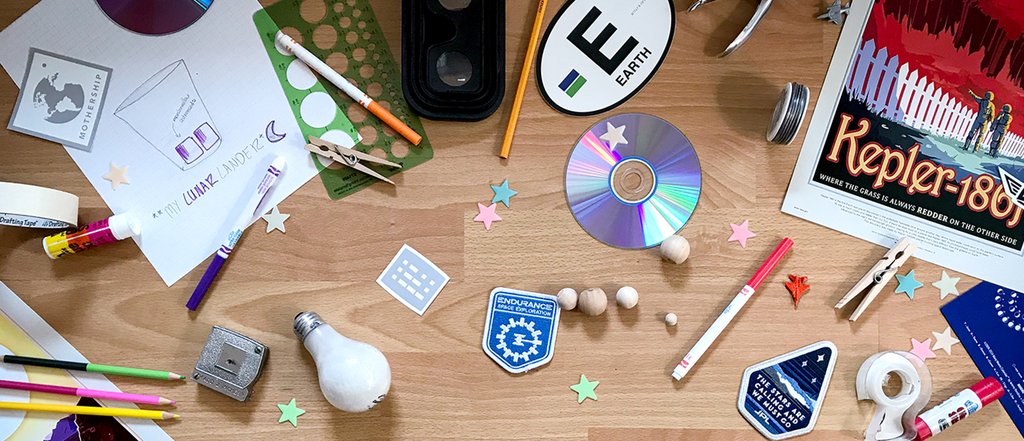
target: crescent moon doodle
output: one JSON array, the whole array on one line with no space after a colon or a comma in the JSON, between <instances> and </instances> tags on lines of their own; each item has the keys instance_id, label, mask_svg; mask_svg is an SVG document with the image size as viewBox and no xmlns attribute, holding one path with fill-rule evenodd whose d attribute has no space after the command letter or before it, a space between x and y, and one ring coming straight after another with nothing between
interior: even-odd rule
<instances>
[{"instance_id":1,"label":"crescent moon doodle","mask_svg":"<svg viewBox=\"0 0 1024 441\"><path fill-rule=\"evenodd\" d=\"M268 123L265 130L268 141L272 143L276 143L282 140L286 137L286 134L277 134L274 129L274 125L276 120L273 120Z\"/></svg>"}]
</instances>

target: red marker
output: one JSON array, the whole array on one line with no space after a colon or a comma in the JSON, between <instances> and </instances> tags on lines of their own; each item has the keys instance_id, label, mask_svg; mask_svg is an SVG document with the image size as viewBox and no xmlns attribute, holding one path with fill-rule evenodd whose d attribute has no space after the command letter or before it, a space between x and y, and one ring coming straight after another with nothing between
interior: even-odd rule
<instances>
[{"instance_id":1,"label":"red marker","mask_svg":"<svg viewBox=\"0 0 1024 441\"><path fill-rule=\"evenodd\" d=\"M736 296L673 370L672 377L676 380L681 380L692 368L736 316L740 310L786 254L794 244L790 238L784 238L768 258Z\"/></svg>"},{"instance_id":2,"label":"red marker","mask_svg":"<svg viewBox=\"0 0 1024 441\"><path fill-rule=\"evenodd\" d=\"M917 433L916 441L923 441L947 429L951 426L1003 396L1005 391L1001 384L993 377L987 377L969 388L959 392L942 403L923 413L917 417L915 422Z\"/></svg>"}]
</instances>

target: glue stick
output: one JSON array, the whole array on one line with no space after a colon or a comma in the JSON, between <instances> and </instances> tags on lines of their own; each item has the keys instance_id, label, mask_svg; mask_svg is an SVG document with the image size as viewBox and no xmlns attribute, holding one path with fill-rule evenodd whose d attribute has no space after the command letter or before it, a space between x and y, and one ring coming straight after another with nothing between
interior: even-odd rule
<instances>
[{"instance_id":1,"label":"glue stick","mask_svg":"<svg viewBox=\"0 0 1024 441\"><path fill-rule=\"evenodd\" d=\"M917 417L915 423L917 431L916 441L923 441L947 429L952 425L964 419L994 401L1002 397L1005 392L1003 387L994 377L987 377L969 388L961 391L945 401Z\"/></svg>"},{"instance_id":2,"label":"glue stick","mask_svg":"<svg viewBox=\"0 0 1024 441\"><path fill-rule=\"evenodd\" d=\"M75 230L69 230L45 237L43 241L43 249L52 260L68 255L119 241L132 236L138 236L141 232L140 226L135 220L124 214L119 214L92 223Z\"/></svg>"}]
</instances>

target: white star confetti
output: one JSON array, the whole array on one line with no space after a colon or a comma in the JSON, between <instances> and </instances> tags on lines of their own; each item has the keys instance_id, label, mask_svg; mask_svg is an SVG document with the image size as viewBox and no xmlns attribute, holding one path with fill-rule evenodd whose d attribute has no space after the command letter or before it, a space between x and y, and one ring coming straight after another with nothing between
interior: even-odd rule
<instances>
[{"instance_id":1,"label":"white star confetti","mask_svg":"<svg viewBox=\"0 0 1024 441\"><path fill-rule=\"evenodd\" d=\"M128 166L118 167L115 163L111 162L109 171L101 177L110 182L112 190L117 190L117 188L124 184L130 184L130 182L126 175L127 174Z\"/></svg>"},{"instance_id":2,"label":"white star confetti","mask_svg":"<svg viewBox=\"0 0 1024 441\"><path fill-rule=\"evenodd\" d=\"M610 150L614 150L618 144L628 144L628 142L624 136L625 125L617 127L613 126L609 121L606 126L607 130L605 134L601 135L599 138L604 141L608 142Z\"/></svg>"},{"instance_id":3,"label":"white star confetti","mask_svg":"<svg viewBox=\"0 0 1024 441\"><path fill-rule=\"evenodd\" d=\"M282 233L286 233L286 229L284 223L290 216L289 214L282 214L276 205L270 212L262 216L262 219L267 222L266 232L269 233L276 229L281 231Z\"/></svg>"},{"instance_id":4,"label":"white star confetti","mask_svg":"<svg viewBox=\"0 0 1024 441\"><path fill-rule=\"evenodd\" d=\"M951 329L948 325L944 332L940 333L936 332L932 332L935 339L935 342L931 350L941 349L945 351L947 355L951 355L952 346L960 343L960 341L951 335Z\"/></svg>"}]
</instances>

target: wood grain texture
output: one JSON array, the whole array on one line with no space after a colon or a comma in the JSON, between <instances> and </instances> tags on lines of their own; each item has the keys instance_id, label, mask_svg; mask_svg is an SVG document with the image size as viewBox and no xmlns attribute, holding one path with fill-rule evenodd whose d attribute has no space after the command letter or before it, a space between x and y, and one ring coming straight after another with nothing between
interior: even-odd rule
<instances>
[{"instance_id":1,"label":"wood grain texture","mask_svg":"<svg viewBox=\"0 0 1024 441\"><path fill-rule=\"evenodd\" d=\"M939 279L940 268L912 258L908 264L926 284L912 302L889 287L855 325L835 313L832 306L885 250L779 212L802 138L788 148L766 144L763 135L779 89L789 80L805 83L817 97L838 33L838 27L813 20L822 5L812 0L778 1L748 44L726 59L714 58L753 13L754 1L721 0L692 14L682 13L688 2L677 1L676 39L659 74L639 94L614 112L647 112L680 126L696 146L703 167L704 187L696 215L683 232L694 250L684 265L663 264L655 251L626 251L600 245L579 228L566 208L563 179L566 156L579 135L600 118L563 116L545 105L531 77L510 161L496 158L512 99L510 91L498 112L480 123L425 122L437 156L427 164L396 176L397 191L380 184L348 198L331 203L317 177L279 206L290 215L287 235L252 231L245 238L199 313L188 315L183 304L203 273L200 267L171 288L166 288L136 247L129 242L52 262L40 251L41 232L0 226L0 278L92 361L190 372L212 325L227 326L271 346L269 365L252 401L242 404L194 384L169 385L123 378L111 379L125 390L177 398L183 421L161 424L175 439L593 439L597 440L762 439L735 410L740 375L744 367L816 341L830 339L840 348L836 370L816 431L808 439L859 439L874 405L855 400L854 377L864 358L880 350L909 349L909 338L925 339L945 328L938 292L927 283ZM611 295L624 284L640 292L640 306L589 318L573 312L563 314L556 355L551 364L521 376L507 376L479 348L487 295L496 285L554 294L561 287L601 287ZM319 393L314 363L291 332L291 318L301 310L315 310L344 334L379 346L390 360L394 376L390 395L376 410L356 415L334 411ZM0 179L59 188L81 196L81 220L93 220L110 212L60 146L8 131L1 131ZM685 382L672 383L669 371L783 236L792 236L797 246ZM373 282L403 242L410 244L444 269L453 279L424 317L417 317ZM963 347L928 362L935 383L932 405L981 378ZM507 92L515 89L535 3L513 0L507 5ZM942 440L1015 439L1016 431L998 403L951 429ZM490 233L472 221L477 203L491 199L489 186L507 177L519 194ZM394 53L400 48L400 1L373 2ZM796 311L783 285L787 273L806 274L812 287ZM582 373L600 382L598 400L578 405L570 388ZM297 429L277 424L278 404L295 398L306 411ZM745 249L726 241L730 223L746 219L757 234ZM35 3L30 0L0 1L0 24L5 26ZM0 81L0 99L8 116L18 93L13 81ZM679 326L667 329L660 318L666 311L679 314ZM559 10L557 3L548 8L547 21ZM961 290L976 281L965 277Z\"/></svg>"}]
</instances>

